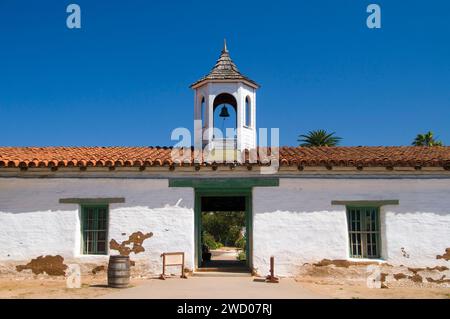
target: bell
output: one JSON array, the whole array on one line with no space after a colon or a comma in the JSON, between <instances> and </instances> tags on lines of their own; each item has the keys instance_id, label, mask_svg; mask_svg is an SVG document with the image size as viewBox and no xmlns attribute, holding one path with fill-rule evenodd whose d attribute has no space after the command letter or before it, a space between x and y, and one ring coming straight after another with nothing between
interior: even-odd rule
<instances>
[{"instance_id":1,"label":"bell","mask_svg":"<svg viewBox=\"0 0 450 319\"><path fill-rule=\"evenodd\" d=\"M226 106L224 104L219 115L221 117L225 118L230 116L228 112L228 110Z\"/></svg>"}]
</instances>

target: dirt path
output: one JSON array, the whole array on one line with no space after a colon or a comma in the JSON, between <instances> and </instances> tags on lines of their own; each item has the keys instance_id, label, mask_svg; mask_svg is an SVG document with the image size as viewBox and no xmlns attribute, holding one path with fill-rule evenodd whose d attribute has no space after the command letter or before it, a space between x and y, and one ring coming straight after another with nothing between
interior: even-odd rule
<instances>
[{"instance_id":1,"label":"dirt path","mask_svg":"<svg viewBox=\"0 0 450 319\"><path fill-rule=\"evenodd\" d=\"M414 288L408 287L380 289L371 289L361 285L353 285L347 284L343 285L333 284L328 284L313 282L298 281L298 284L317 294L323 295L330 298L347 299L450 299L450 288Z\"/></svg>"},{"instance_id":2,"label":"dirt path","mask_svg":"<svg viewBox=\"0 0 450 319\"><path fill-rule=\"evenodd\" d=\"M106 287L106 275L97 275L95 276L84 276L82 288L78 289L67 289L64 278L44 277L36 278L0 277L0 298L37 298L41 299L78 298L188 298L318 298L366 299L371 298L417 298L450 299L450 288L406 288L370 289L362 285L340 284L327 284L311 281L301 281L285 278L281 279L280 284L272 284L256 282L250 277L238 278L221 277L209 278L191 277L187 280L181 279L169 279L165 281L154 279L131 279L131 288L122 290Z\"/></svg>"},{"instance_id":3,"label":"dirt path","mask_svg":"<svg viewBox=\"0 0 450 319\"><path fill-rule=\"evenodd\" d=\"M67 289L65 279L61 277L57 278L43 278L33 279L4 277L0 277L0 298L52 299L65 298L94 298L117 291L117 289L107 287L106 285L107 281L106 276L85 276L81 279L83 283L81 289ZM131 285L134 286L138 285L144 280L140 279L131 279Z\"/></svg>"},{"instance_id":4,"label":"dirt path","mask_svg":"<svg viewBox=\"0 0 450 319\"><path fill-rule=\"evenodd\" d=\"M235 248L223 247L222 248L213 250L210 251L212 255L211 260L221 260L238 261L237 257L240 251Z\"/></svg>"},{"instance_id":5,"label":"dirt path","mask_svg":"<svg viewBox=\"0 0 450 319\"><path fill-rule=\"evenodd\" d=\"M234 299L305 299L326 298L326 296L316 293L296 283L294 279L288 278L281 280L279 284L275 284L256 281L250 276L246 277L191 277L187 279L172 278L164 281L160 280L149 280L142 284L134 288L119 291L106 295L99 298L114 299L130 298L143 299L170 299L174 298L183 299Z\"/></svg>"}]
</instances>

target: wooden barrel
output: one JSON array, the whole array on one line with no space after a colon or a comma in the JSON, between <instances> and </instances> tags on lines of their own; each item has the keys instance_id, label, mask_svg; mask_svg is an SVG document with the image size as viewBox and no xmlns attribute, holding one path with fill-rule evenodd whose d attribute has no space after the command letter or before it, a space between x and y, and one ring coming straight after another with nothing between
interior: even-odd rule
<instances>
[{"instance_id":1,"label":"wooden barrel","mask_svg":"<svg viewBox=\"0 0 450 319\"><path fill-rule=\"evenodd\" d=\"M128 288L130 281L130 263L129 256L112 255L114 256L110 256L108 267L108 286L115 288Z\"/></svg>"}]
</instances>

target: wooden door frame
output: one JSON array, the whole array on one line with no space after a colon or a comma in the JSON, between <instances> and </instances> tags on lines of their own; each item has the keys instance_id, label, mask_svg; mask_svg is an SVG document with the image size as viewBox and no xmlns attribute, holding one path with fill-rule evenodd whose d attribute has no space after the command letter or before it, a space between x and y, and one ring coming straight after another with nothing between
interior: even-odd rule
<instances>
[{"instance_id":1,"label":"wooden door frame","mask_svg":"<svg viewBox=\"0 0 450 319\"><path fill-rule=\"evenodd\" d=\"M251 188L229 188L227 189L195 189L194 218L194 240L195 250L194 254L195 266L196 269L200 268L201 264L201 253L202 249L201 244L201 233L202 229L201 224L201 198L207 196L230 197L245 197L245 216L246 238L246 264L250 271L253 266L253 224L252 201L252 192Z\"/></svg>"}]
</instances>

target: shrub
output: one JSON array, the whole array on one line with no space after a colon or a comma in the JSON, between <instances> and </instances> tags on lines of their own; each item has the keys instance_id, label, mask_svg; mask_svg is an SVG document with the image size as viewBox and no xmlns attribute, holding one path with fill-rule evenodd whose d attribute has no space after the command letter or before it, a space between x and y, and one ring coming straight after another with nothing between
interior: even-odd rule
<instances>
[{"instance_id":1,"label":"shrub","mask_svg":"<svg viewBox=\"0 0 450 319\"><path fill-rule=\"evenodd\" d=\"M246 255L245 251L242 251L238 254L237 259L240 261L245 261L246 259Z\"/></svg>"},{"instance_id":2,"label":"shrub","mask_svg":"<svg viewBox=\"0 0 450 319\"><path fill-rule=\"evenodd\" d=\"M243 249L244 252L246 248L246 241L245 237L240 237L242 238L237 239L235 243L235 247L242 249Z\"/></svg>"},{"instance_id":3,"label":"shrub","mask_svg":"<svg viewBox=\"0 0 450 319\"><path fill-rule=\"evenodd\" d=\"M208 232L204 232L203 235L203 244L204 244L210 249L217 249L223 246L224 245L220 243L215 241L214 237L209 233Z\"/></svg>"}]
</instances>

